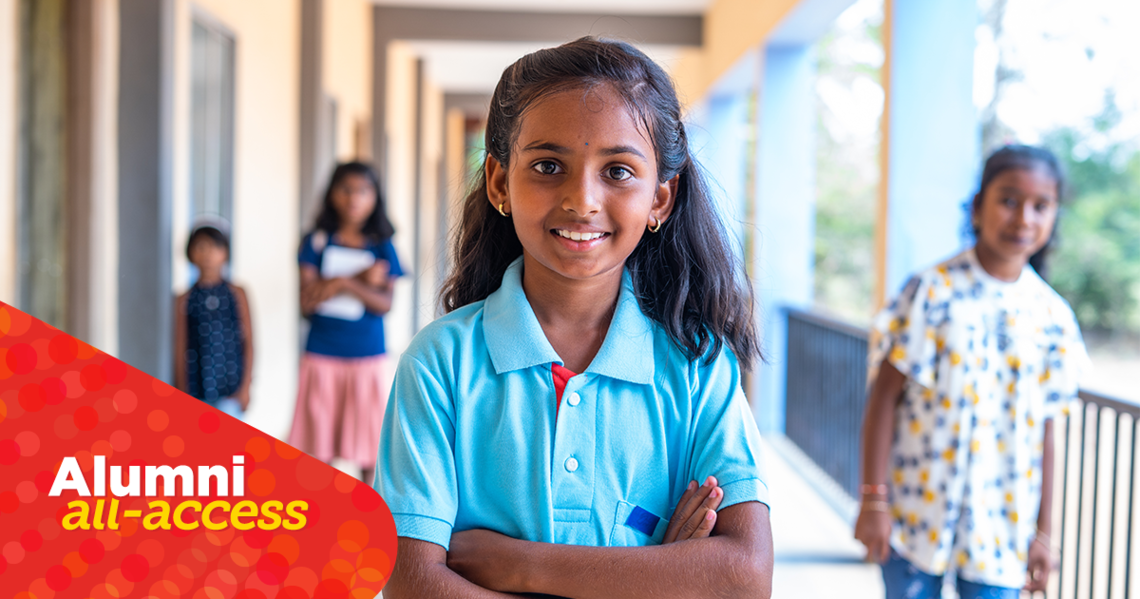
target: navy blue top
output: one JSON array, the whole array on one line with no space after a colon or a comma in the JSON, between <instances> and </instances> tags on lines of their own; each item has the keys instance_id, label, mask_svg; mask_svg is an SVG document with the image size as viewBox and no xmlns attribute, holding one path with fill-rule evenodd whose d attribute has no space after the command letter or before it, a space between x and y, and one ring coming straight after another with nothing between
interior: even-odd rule
<instances>
[{"instance_id":1,"label":"navy blue top","mask_svg":"<svg viewBox=\"0 0 1140 599\"><path fill-rule=\"evenodd\" d=\"M315 314L310 319L311 326L306 346L307 352L336 357L353 358L376 356L386 352L383 317L366 310L359 320L351 321ZM302 241L298 259L300 265L312 265L320 272L324 248L331 245L349 247L338 243L335 235L330 237L321 230L305 237ZM389 239L378 243L369 242L364 249L374 254L378 260L386 260L389 264L389 277L397 277L403 274L394 246ZM323 239L328 239L327 243L319 243ZM314 244L314 235L318 242Z\"/></svg>"},{"instance_id":2,"label":"navy blue top","mask_svg":"<svg viewBox=\"0 0 1140 599\"><path fill-rule=\"evenodd\" d=\"M185 354L188 389L190 395L212 404L235 393L239 388L242 380L244 367L244 341L236 299L230 285L224 281L212 287L204 287L197 284L190 289L187 304L187 345Z\"/></svg>"}]
</instances>

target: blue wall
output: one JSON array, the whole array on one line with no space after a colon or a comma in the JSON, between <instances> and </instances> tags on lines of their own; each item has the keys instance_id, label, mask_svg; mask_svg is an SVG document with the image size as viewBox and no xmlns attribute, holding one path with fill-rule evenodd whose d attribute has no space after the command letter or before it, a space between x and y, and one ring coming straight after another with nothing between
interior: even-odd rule
<instances>
[{"instance_id":1,"label":"blue wall","mask_svg":"<svg viewBox=\"0 0 1140 599\"><path fill-rule=\"evenodd\" d=\"M972 97L974 40L977 18L975 2L932 2L928 0L893 0L894 7L890 58L889 105L889 150L886 297L896 295L911 273L946 258L961 248L962 204L974 195L979 162L979 133Z\"/></svg>"},{"instance_id":2,"label":"blue wall","mask_svg":"<svg viewBox=\"0 0 1140 599\"><path fill-rule=\"evenodd\" d=\"M758 229L755 282L761 311L760 319L767 362L758 370L758 396L753 405L761 430L783 432L785 419L786 355L786 320L784 309L789 306L806 307L812 303L814 271L815 193L815 53L812 45L767 47L764 53L764 68L760 94L759 127L757 143L756 217Z\"/></svg>"}]
</instances>

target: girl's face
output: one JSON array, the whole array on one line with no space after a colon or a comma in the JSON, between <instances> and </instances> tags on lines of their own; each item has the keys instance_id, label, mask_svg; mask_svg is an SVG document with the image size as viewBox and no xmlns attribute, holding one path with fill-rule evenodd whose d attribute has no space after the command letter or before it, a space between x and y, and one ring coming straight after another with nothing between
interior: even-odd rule
<instances>
[{"instance_id":1,"label":"girl's face","mask_svg":"<svg viewBox=\"0 0 1140 599\"><path fill-rule=\"evenodd\" d=\"M331 196L331 202L339 217L341 227L361 228L375 209L377 199L375 188L369 178L360 174L348 174L340 178L338 183L334 185Z\"/></svg>"},{"instance_id":2,"label":"girl's face","mask_svg":"<svg viewBox=\"0 0 1140 599\"><path fill-rule=\"evenodd\" d=\"M191 263L195 265L201 272L209 272L220 271L228 259L228 253L225 248L208 237L201 235L191 244L188 252Z\"/></svg>"},{"instance_id":3,"label":"girl's face","mask_svg":"<svg viewBox=\"0 0 1140 599\"><path fill-rule=\"evenodd\" d=\"M975 207L974 224L977 231L977 243L999 258L1024 265L1030 257L1046 245L1052 233L1056 221L1058 206L1058 182L1044 167L1009 169L997 175L983 191L980 204Z\"/></svg>"},{"instance_id":4,"label":"girl's face","mask_svg":"<svg viewBox=\"0 0 1140 599\"><path fill-rule=\"evenodd\" d=\"M648 226L667 220L672 208L676 179L659 184L654 148L621 98L607 85L561 92L537 102L524 113L507 170L493 158L486 161L488 196L493 206L509 213L523 248L526 269L537 267L568 279L585 279L607 275L619 276L625 261L634 250Z\"/></svg>"}]
</instances>

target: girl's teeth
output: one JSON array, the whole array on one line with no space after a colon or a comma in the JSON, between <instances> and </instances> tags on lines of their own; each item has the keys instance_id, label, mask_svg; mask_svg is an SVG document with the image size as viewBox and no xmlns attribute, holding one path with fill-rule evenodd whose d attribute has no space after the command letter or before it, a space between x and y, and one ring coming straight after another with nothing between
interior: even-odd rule
<instances>
[{"instance_id":1,"label":"girl's teeth","mask_svg":"<svg viewBox=\"0 0 1140 599\"><path fill-rule=\"evenodd\" d=\"M557 232L560 236L576 241L588 241L599 238L604 234L600 233L589 233L571 232L563 230L558 230Z\"/></svg>"}]
</instances>

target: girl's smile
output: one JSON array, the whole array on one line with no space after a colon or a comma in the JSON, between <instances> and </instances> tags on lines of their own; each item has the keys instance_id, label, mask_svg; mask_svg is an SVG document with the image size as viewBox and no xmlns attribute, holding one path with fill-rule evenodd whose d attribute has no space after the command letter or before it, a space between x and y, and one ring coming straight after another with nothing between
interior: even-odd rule
<instances>
[{"instance_id":1,"label":"girl's smile","mask_svg":"<svg viewBox=\"0 0 1140 599\"><path fill-rule=\"evenodd\" d=\"M620 96L608 85L559 92L533 105L524 114L507 169L492 158L487 161L488 194L492 204L509 213L522 245L528 279L535 268L569 279L589 279L598 275L620 277L621 269L650 224L667 219L672 207L673 181L659 183L655 152L648 135Z\"/></svg>"}]
</instances>

